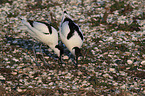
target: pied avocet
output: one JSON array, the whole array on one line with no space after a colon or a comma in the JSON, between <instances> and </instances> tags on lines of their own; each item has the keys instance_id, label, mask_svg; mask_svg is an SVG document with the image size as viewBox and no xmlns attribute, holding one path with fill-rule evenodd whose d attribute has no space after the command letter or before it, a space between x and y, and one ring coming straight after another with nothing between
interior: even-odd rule
<instances>
[{"instance_id":1,"label":"pied avocet","mask_svg":"<svg viewBox=\"0 0 145 96\"><path fill-rule=\"evenodd\" d=\"M78 58L81 54L80 49L84 39L81 29L79 27L71 18L67 13L68 12L64 11L64 14L61 22L59 34L60 34L60 37L62 41L73 55L75 56L76 64L76 68L78 63Z\"/></svg>"},{"instance_id":2,"label":"pied avocet","mask_svg":"<svg viewBox=\"0 0 145 96\"><path fill-rule=\"evenodd\" d=\"M57 55L58 56L60 61L61 61L61 57L63 53L63 49L58 45L58 33L56 29L49 24L44 22L38 21L27 20L21 19L23 24L25 25L20 27L22 28L21 29L28 31L30 35L31 36L35 39L36 39L46 44L53 50L54 50L54 51ZM36 60L36 57L35 58Z\"/></svg>"}]
</instances>

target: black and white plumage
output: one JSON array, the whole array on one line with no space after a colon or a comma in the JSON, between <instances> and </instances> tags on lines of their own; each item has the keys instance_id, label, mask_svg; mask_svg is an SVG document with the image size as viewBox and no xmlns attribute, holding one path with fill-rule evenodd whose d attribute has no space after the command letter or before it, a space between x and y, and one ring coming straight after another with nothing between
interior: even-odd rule
<instances>
[{"instance_id":1,"label":"black and white plumage","mask_svg":"<svg viewBox=\"0 0 145 96\"><path fill-rule=\"evenodd\" d=\"M58 33L56 29L49 24L44 22L39 21L35 21L27 20L22 19L22 23L25 25L20 28L27 31L28 31L30 35L31 36L37 40L38 40L46 44L53 50L54 50L54 51L57 55L58 56L60 61L61 61L61 55L63 54L63 50L58 44Z\"/></svg>"},{"instance_id":2,"label":"black and white plumage","mask_svg":"<svg viewBox=\"0 0 145 96\"><path fill-rule=\"evenodd\" d=\"M80 49L82 45L84 39L81 29L79 27L71 18L66 12L67 11L64 11L64 15L61 22L60 30L59 35L60 33L60 37L62 41L73 55L75 56L76 61L76 65L77 67L78 59L78 58L80 55L81 54Z\"/></svg>"}]
</instances>

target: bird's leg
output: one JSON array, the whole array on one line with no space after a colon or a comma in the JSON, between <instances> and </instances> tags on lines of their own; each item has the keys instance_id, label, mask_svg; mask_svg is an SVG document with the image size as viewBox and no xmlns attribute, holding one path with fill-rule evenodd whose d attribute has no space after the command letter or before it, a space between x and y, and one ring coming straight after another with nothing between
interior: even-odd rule
<instances>
[{"instance_id":1,"label":"bird's leg","mask_svg":"<svg viewBox=\"0 0 145 96\"><path fill-rule=\"evenodd\" d=\"M26 51L26 54L30 56L30 58L34 61L32 62L36 62L32 56L27 52L29 51Z\"/></svg>"},{"instance_id":2,"label":"bird's leg","mask_svg":"<svg viewBox=\"0 0 145 96\"><path fill-rule=\"evenodd\" d=\"M41 47L42 47L42 43L40 46L40 49L43 61L45 65L45 66L49 66L49 65L46 61L43 54Z\"/></svg>"},{"instance_id":3,"label":"bird's leg","mask_svg":"<svg viewBox=\"0 0 145 96\"><path fill-rule=\"evenodd\" d=\"M78 56L74 57L75 56L70 53L69 55L69 59L67 60L71 59L73 63L74 64L76 69L78 68Z\"/></svg>"},{"instance_id":4,"label":"bird's leg","mask_svg":"<svg viewBox=\"0 0 145 96\"><path fill-rule=\"evenodd\" d=\"M59 56L58 64L62 64L61 56L60 58Z\"/></svg>"},{"instance_id":5,"label":"bird's leg","mask_svg":"<svg viewBox=\"0 0 145 96\"><path fill-rule=\"evenodd\" d=\"M40 64L38 64L36 57L35 48L35 44L37 43L34 43L33 46L33 53L35 58L36 66L40 66Z\"/></svg>"},{"instance_id":6,"label":"bird's leg","mask_svg":"<svg viewBox=\"0 0 145 96\"><path fill-rule=\"evenodd\" d=\"M62 59L60 55L59 59L59 63L62 63Z\"/></svg>"},{"instance_id":7,"label":"bird's leg","mask_svg":"<svg viewBox=\"0 0 145 96\"><path fill-rule=\"evenodd\" d=\"M68 56L69 56L69 59L67 60L70 60L70 58L75 65L75 62L74 57L70 52Z\"/></svg>"},{"instance_id":8,"label":"bird's leg","mask_svg":"<svg viewBox=\"0 0 145 96\"><path fill-rule=\"evenodd\" d=\"M78 56L76 56L76 59L75 68L78 68Z\"/></svg>"}]
</instances>

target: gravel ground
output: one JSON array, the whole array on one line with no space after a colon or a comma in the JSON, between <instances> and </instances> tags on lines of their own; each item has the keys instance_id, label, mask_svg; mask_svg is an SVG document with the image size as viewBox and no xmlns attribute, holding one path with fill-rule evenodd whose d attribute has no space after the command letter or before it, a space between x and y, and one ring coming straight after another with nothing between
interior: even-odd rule
<instances>
[{"instance_id":1,"label":"gravel ground","mask_svg":"<svg viewBox=\"0 0 145 96\"><path fill-rule=\"evenodd\" d=\"M42 0L1 0L0 3L0 70L0 94L4 94L1 96L24 95L35 95L39 96L46 95L57 95L72 96L76 95L89 96L131 96L145 96L145 7L144 9L145 1L143 0L67 0ZM82 46L82 54L83 56L79 58L79 65L77 70L74 66L74 63L67 56L68 50L62 60L67 64L58 64L58 59L51 49L47 45L43 44L42 48L44 55L45 59L51 66L44 66L44 64L41 53L39 48L42 43L37 41L30 37L28 33L19 29L21 22L18 18L26 18L32 20L46 21L46 23L48 19L56 29L59 30L59 26L62 18L62 14L64 10L67 10L68 14L70 14L74 20L81 28L85 38L84 42ZM37 59L38 63L42 66L36 66L36 61L33 54L32 47L36 43L35 49L36 49Z\"/></svg>"}]
</instances>

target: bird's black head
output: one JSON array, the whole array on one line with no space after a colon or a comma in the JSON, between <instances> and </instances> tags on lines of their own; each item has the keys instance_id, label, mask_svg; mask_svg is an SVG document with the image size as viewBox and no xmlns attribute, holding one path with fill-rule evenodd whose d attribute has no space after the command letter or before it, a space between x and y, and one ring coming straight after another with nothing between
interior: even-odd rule
<instances>
[{"instance_id":1,"label":"bird's black head","mask_svg":"<svg viewBox=\"0 0 145 96\"><path fill-rule=\"evenodd\" d=\"M77 57L81 56L81 51L79 47L75 47L73 48L75 52L75 54Z\"/></svg>"},{"instance_id":2,"label":"bird's black head","mask_svg":"<svg viewBox=\"0 0 145 96\"><path fill-rule=\"evenodd\" d=\"M54 47L58 49L59 51L60 49L60 57L59 58L61 62L61 57L64 53L63 47L59 45L57 45Z\"/></svg>"},{"instance_id":3,"label":"bird's black head","mask_svg":"<svg viewBox=\"0 0 145 96\"><path fill-rule=\"evenodd\" d=\"M74 50L73 53L74 51L76 63L75 66L77 69L78 65L78 57L81 56L82 56L81 51L79 47L73 47L72 51L73 50Z\"/></svg>"},{"instance_id":4,"label":"bird's black head","mask_svg":"<svg viewBox=\"0 0 145 96\"><path fill-rule=\"evenodd\" d=\"M73 47L74 52L76 61L77 64L78 62L78 57L81 56L82 56L81 51L79 47Z\"/></svg>"}]
</instances>

